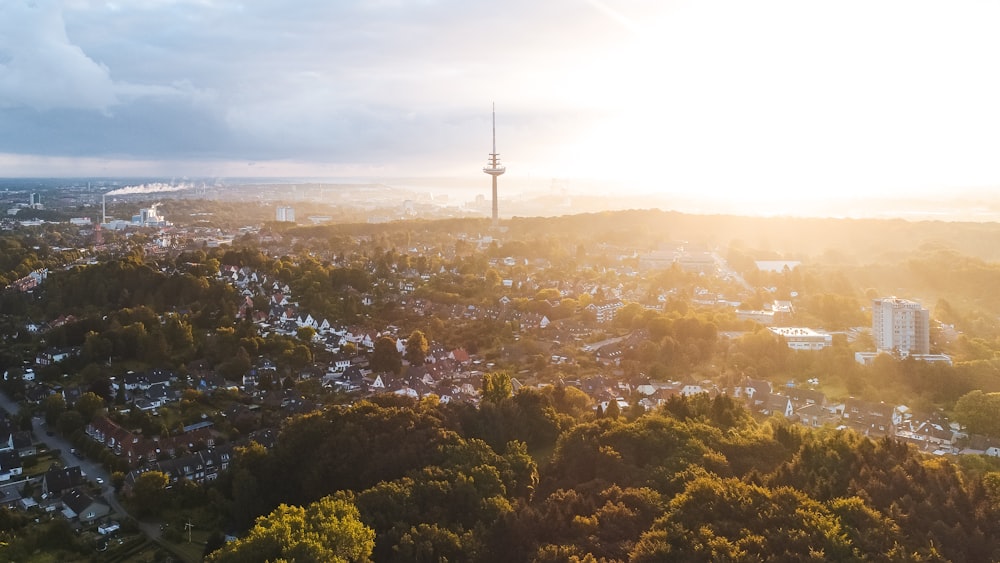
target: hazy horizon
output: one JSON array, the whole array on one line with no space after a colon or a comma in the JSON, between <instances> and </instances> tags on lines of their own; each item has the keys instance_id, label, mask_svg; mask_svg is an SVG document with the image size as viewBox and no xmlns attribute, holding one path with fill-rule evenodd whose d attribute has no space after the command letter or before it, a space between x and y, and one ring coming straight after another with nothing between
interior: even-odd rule
<instances>
[{"instance_id":1,"label":"hazy horizon","mask_svg":"<svg viewBox=\"0 0 1000 563\"><path fill-rule=\"evenodd\" d=\"M692 214L776 217L857 218L989 222L1000 222L1000 202L989 188L965 190L919 197L883 196L860 197L849 194L836 194L822 200L798 199L786 196L757 196L750 198L719 198L710 194L703 196L671 191L645 192L630 190L625 182L564 179L513 179L500 182L500 218L525 215L526 204L540 216L629 209L660 209ZM133 176L129 177L46 177L0 178L0 190L26 191L91 186L92 191L112 195L165 195L222 187L229 188L282 185L321 186L325 189L348 188L352 186L383 185L410 196L400 198L400 204L409 197L431 201L440 206L463 207L481 198L488 202L490 195L489 176L457 177L390 177L274 178L262 177L220 178ZM294 198L301 201L310 200L309 192L299 192ZM558 203L549 209L539 205L546 201Z\"/></svg>"}]
</instances>

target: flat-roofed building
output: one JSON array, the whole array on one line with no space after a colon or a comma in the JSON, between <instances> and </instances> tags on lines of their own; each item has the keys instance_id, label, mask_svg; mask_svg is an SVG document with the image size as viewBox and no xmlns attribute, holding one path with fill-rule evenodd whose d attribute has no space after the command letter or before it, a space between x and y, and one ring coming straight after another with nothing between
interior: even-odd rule
<instances>
[{"instance_id":1,"label":"flat-roofed building","mask_svg":"<svg viewBox=\"0 0 1000 563\"><path fill-rule=\"evenodd\" d=\"M819 350L832 345L832 335L825 333L818 332L810 328L790 327L768 327L771 332L783 338L787 344L789 348L796 350Z\"/></svg>"}]
</instances>

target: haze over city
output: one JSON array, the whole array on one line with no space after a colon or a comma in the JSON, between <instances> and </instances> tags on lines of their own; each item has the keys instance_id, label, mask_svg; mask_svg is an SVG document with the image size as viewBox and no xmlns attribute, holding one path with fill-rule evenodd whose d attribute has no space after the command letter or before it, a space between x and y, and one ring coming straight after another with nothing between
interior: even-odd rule
<instances>
[{"instance_id":1,"label":"haze over city","mask_svg":"<svg viewBox=\"0 0 1000 563\"><path fill-rule=\"evenodd\" d=\"M836 2L637 1L475 2L299 2L284 4L173 0L116 3L84 0L14 0L0 5L0 177L302 177L446 187L473 196L489 191L481 169L490 150L490 103L497 106L497 149L508 168L500 192L559 190L657 196L696 211L719 211L718 202L754 213L853 214L857 207L837 203L854 198L954 200L954 193L975 194L948 217L973 217L999 183L999 82L995 75L1000 5L981 2ZM907 210L887 202L884 211Z\"/></svg>"},{"instance_id":2,"label":"haze over city","mask_svg":"<svg viewBox=\"0 0 1000 563\"><path fill-rule=\"evenodd\" d=\"M1000 562L1000 114L1000 2L721 0L291 0L0 0L0 561L244 563L445 561L475 563L794 561Z\"/></svg>"}]
</instances>

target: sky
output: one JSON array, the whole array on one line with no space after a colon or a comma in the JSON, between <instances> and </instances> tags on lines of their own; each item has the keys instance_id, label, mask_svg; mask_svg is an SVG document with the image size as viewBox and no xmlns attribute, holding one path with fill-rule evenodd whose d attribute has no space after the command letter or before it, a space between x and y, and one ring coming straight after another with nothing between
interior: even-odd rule
<instances>
[{"instance_id":1,"label":"sky","mask_svg":"<svg viewBox=\"0 0 1000 563\"><path fill-rule=\"evenodd\" d=\"M285 1L177 0L1 0L0 5L0 176L324 177L337 178L449 177L489 183L481 170L491 149L491 108L496 105L496 148L508 170L501 183L606 182L641 193L671 193L741 200L773 201L871 195L905 197L1000 187L1000 3L992 1L850 0L542 0L291 0Z\"/></svg>"}]
</instances>

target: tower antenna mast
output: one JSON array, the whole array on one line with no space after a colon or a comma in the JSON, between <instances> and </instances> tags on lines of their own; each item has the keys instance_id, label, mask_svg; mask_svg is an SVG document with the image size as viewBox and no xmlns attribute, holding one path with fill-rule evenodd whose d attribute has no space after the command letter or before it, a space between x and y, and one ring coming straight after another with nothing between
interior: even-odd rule
<instances>
[{"instance_id":1,"label":"tower antenna mast","mask_svg":"<svg viewBox=\"0 0 1000 563\"><path fill-rule=\"evenodd\" d=\"M505 167L500 165L499 155L496 149L495 107L494 102L492 113L492 135L493 149L489 156L487 166L483 168L484 173L491 175L492 179L492 225L495 229L499 226L498 203L497 177L505 173Z\"/></svg>"}]
</instances>

